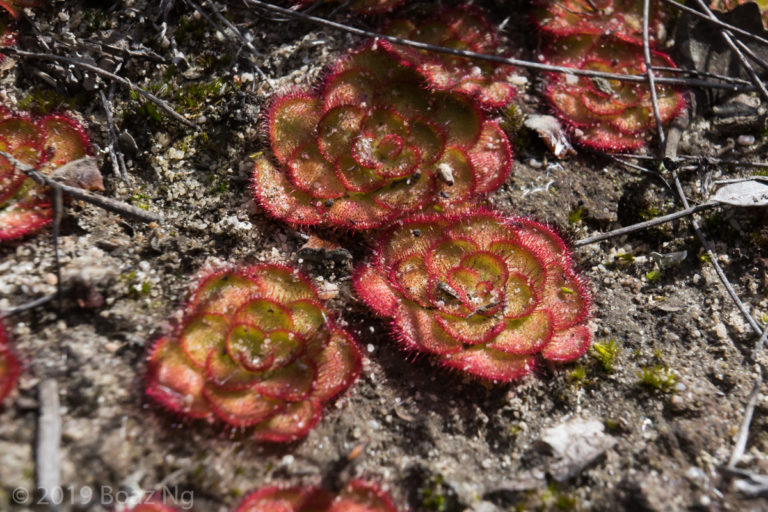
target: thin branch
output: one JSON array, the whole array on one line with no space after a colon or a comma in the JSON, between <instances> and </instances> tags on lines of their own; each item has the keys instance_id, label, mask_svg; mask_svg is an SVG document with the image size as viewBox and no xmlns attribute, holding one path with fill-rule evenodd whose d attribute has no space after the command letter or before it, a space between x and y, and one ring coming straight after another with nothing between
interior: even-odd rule
<instances>
[{"instance_id":1,"label":"thin branch","mask_svg":"<svg viewBox=\"0 0 768 512\"><path fill-rule=\"evenodd\" d=\"M33 167L20 161L10 154L0 150L0 156L4 157L16 168L34 180L39 184L44 186L48 186L54 189L59 189L64 193L75 198L95 205L103 209L144 222L160 222L164 219L158 214L146 211L136 207L108 197L96 195L79 188L70 186L59 182L45 175Z\"/></svg>"},{"instance_id":2,"label":"thin branch","mask_svg":"<svg viewBox=\"0 0 768 512\"><path fill-rule=\"evenodd\" d=\"M59 295L59 293L52 293L52 294L43 296L39 298L5 311L0 311L0 318L8 318L49 303L56 299Z\"/></svg>"},{"instance_id":3,"label":"thin branch","mask_svg":"<svg viewBox=\"0 0 768 512\"><path fill-rule=\"evenodd\" d=\"M659 109L657 93L655 83L655 78L652 66L649 39L649 22L650 0L644 0L643 21L643 48L645 64L652 104L652 107L659 139L660 150L663 154L663 149L666 144L666 139Z\"/></svg>"},{"instance_id":4,"label":"thin branch","mask_svg":"<svg viewBox=\"0 0 768 512\"><path fill-rule=\"evenodd\" d=\"M720 206L719 203L703 203L668 215L657 217L653 219L621 228L608 232L574 242L574 247L580 247L630 233L642 230L687 216L697 212Z\"/></svg>"},{"instance_id":5,"label":"thin branch","mask_svg":"<svg viewBox=\"0 0 768 512\"><path fill-rule=\"evenodd\" d=\"M112 115L112 104L102 90L99 90L99 96L105 113L109 137L110 141L108 149L114 172L120 175L123 181L127 183L128 179L127 170L124 165L121 167L117 154L119 150L117 142L117 136Z\"/></svg>"},{"instance_id":6,"label":"thin branch","mask_svg":"<svg viewBox=\"0 0 768 512\"><path fill-rule=\"evenodd\" d=\"M762 375L759 375L754 382L753 387L748 397L747 402L735 445L728 463L728 468L733 468L739 462L745 451L749 433L750 426L757 403L762 382ZM768 328L765 332L768 333Z\"/></svg>"},{"instance_id":7,"label":"thin branch","mask_svg":"<svg viewBox=\"0 0 768 512\"><path fill-rule=\"evenodd\" d=\"M100 75L116 81L136 92L155 104L171 117L182 124L192 128L199 128L198 125L188 120L175 111L168 103L133 83L128 79L89 63L82 60L69 57L46 53L30 52L14 47L6 47L2 51L22 57L61 62L86 69Z\"/></svg>"},{"instance_id":8,"label":"thin branch","mask_svg":"<svg viewBox=\"0 0 768 512\"><path fill-rule=\"evenodd\" d=\"M594 70L552 65L518 59L449 48L377 33L280 7L260 0L242 0L247 4L258 7L290 17L307 21L329 27L359 36L386 40L396 44L413 47L419 49L468 58L488 61L542 71L562 73L581 76L593 77L637 83L648 83L648 78L644 75L629 75L603 72ZM657 77L656 82L664 84L721 89L736 91L747 91L754 90L754 86L750 87L677 77Z\"/></svg>"}]
</instances>

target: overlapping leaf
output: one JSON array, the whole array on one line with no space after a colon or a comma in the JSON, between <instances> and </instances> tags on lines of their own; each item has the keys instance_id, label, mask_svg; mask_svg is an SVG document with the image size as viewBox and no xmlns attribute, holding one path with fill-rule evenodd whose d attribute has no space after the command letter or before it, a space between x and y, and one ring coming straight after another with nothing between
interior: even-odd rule
<instances>
[{"instance_id":1,"label":"overlapping leaf","mask_svg":"<svg viewBox=\"0 0 768 512\"><path fill-rule=\"evenodd\" d=\"M569 251L560 237L542 224L522 218L505 219L485 209L453 215L442 216L432 215L412 217L403 221L382 236L373 261L357 269L354 282L358 295L378 314L392 319L397 338L406 349L431 353L445 366L497 381L511 381L529 372L538 357L551 361L567 361L582 355L591 341L591 334L585 323L589 312L590 296L582 279L574 271Z\"/></svg>"},{"instance_id":2,"label":"overlapping leaf","mask_svg":"<svg viewBox=\"0 0 768 512\"><path fill-rule=\"evenodd\" d=\"M320 418L323 404L348 387L358 375L361 367L361 357L355 342L347 332L335 326L318 297L317 291L307 279L289 267L267 264L213 273L202 280L186 308L184 321L176 332L157 341L150 354L147 391L150 396L175 412L196 418L216 419L234 427L252 427L254 438L265 441L286 442L305 436Z\"/></svg>"}]
</instances>

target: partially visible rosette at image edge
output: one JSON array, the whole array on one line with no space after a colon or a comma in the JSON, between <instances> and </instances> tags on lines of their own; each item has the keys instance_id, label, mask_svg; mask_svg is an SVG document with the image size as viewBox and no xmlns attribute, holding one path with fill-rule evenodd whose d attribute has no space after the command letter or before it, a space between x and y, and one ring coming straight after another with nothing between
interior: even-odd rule
<instances>
[{"instance_id":1,"label":"partially visible rosette at image edge","mask_svg":"<svg viewBox=\"0 0 768 512\"><path fill-rule=\"evenodd\" d=\"M398 512L398 509L388 494L375 484L356 479L349 482L339 494L333 494L317 487L283 486L270 486L254 492L246 497L243 502L232 512Z\"/></svg>"},{"instance_id":2,"label":"partially visible rosette at image edge","mask_svg":"<svg viewBox=\"0 0 768 512\"><path fill-rule=\"evenodd\" d=\"M320 301L317 291L307 277L287 265L260 264L248 267L237 267L208 273L202 278L185 309L184 319L175 332L158 340L150 351L146 393L169 410L181 415L248 429L249 434L258 441L287 442L303 438L320 419L323 405L349 387L361 371L362 359L356 343L349 334L334 323L333 316Z\"/></svg>"},{"instance_id":3,"label":"partially visible rosette at image edge","mask_svg":"<svg viewBox=\"0 0 768 512\"><path fill-rule=\"evenodd\" d=\"M1 319L0 320L0 408L5 399L15 387L20 371L20 364L18 359L12 351L10 345L7 333Z\"/></svg>"},{"instance_id":4,"label":"partially visible rosette at image edge","mask_svg":"<svg viewBox=\"0 0 768 512\"><path fill-rule=\"evenodd\" d=\"M65 115L53 114L35 118L23 113L13 113L0 106L0 149L22 163L32 166L43 174L50 175L67 163L89 155L89 141L81 125ZM16 168L9 159L0 154L0 242L17 239L38 232L53 220L53 207L50 191ZM104 190L100 175L84 187L90 190Z\"/></svg>"},{"instance_id":5,"label":"partially visible rosette at image edge","mask_svg":"<svg viewBox=\"0 0 768 512\"><path fill-rule=\"evenodd\" d=\"M406 219L384 234L376 245L373 260L357 268L354 280L355 289L364 302L382 317L390 318L396 338L404 349L432 354L440 364L489 380L507 382L518 379L529 372L537 361L563 362L575 359L586 351L591 341L591 332L587 324L591 299L584 280L575 272L570 252L561 238L551 229L540 223L524 218L506 218L494 212L480 209L455 215L425 215Z\"/></svg>"}]
</instances>

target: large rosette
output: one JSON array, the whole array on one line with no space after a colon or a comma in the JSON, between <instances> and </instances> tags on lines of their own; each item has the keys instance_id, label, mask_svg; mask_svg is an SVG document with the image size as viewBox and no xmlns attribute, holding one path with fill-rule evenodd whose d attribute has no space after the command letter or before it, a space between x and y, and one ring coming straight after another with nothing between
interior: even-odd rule
<instances>
[{"instance_id":1,"label":"large rosette","mask_svg":"<svg viewBox=\"0 0 768 512\"><path fill-rule=\"evenodd\" d=\"M276 98L267 114L271 145L277 167L265 156L257 159L254 175L254 190L259 203L275 217L297 225L319 225L359 230L378 227L406 214L426 208L442 209L477 198L498 188L508 175L512 157L508 140L497 124L488 120L469 96L427 91L419 74L402 65L378 45L372 43L368 48L353 53L332 69L318 94L297 93Z\"/></svg>"},{"instance_id":2,"label":"large rosette","mask_svg":"<svg viewBox=\"0 0 768 512\"><path fill-rule=\"evenodd\" d=\"M252 427L255 439L270 441L290 441L304 436L319 420L323 404L348 387L358 375L361 367L361 357L355 342L347 332L335 326L309 280L290 267L263 264L251 267L213 273L202 280L186 309L184 321L175 333L156 342L149 358L147 394L174 411L195 418L216 419L236 427Z\"/></svg>"},{"instance_id":3,"label":"large rosette","mask_svg":"<svg viewBox=\"0 0 768 512\"><path fill-rule=\"evenodd\" d=\"M360 297L381 316L391 317L398 338L405 348L434 354L446 366L498 381L513 380L529 372L538 354L548 361L568 361L585 352L592 337L585 323L590 305L589 294L581 278L574 272L570 254L561 238L543 224L522 218L505 219L490 211L480 210L451 216L419 216L408 219L384 234L372 262L359 268L355 276L355 287Z\"/></svg>"},{"instance_id":4,"label":"large rosette","mask_svg":"<svg viewBox=\"0 0 768 512\"><path fill-rule=\"evenodd\" d=\"M60 115L50 115L37 120L22 115L10 113L0 107L0 150L11 155L16 159L37 169L46 174L50 174L58 167L88 154L88 141L82 128L75 121ZM40 186L33 180L15 168L8 159L0 155L0 241L18 238L38 230L51 222L53 215L50 196L46 188ZM92 188L104 190L100 180Z\"/></svg>"},{"instance_id":5,"label":"large rosette","mask_svg":"<svg viewBox=\"0 0 768 512\"><path fill-rule=\"evenodd\" d=\"M397 509L388 495L375 485L359 480L351 480L339 495L334 495L322 489L315 487L285 487L275 486L264 488L249 495L234 512L397 512Z\"/></svg>"},{"instance_id":6,"label":"large rosette","mask_svg":"<svg viewBox=\"0 0 768 512\"><path fill-rule=\"evenodd\" d=\"M551 75L545 94L561 118L573 128L577 140L584 145L601 150L623 150L636 149L646 145L655 128L651 96L648 84L572 75L562 73ZM549 64L619 74L642 75L646 73L642 47L627 43L618 39L605 37L596 39L589 36L571 36L554 41L545 52L545 62ZM669 121L686 105L682 95L675 87L656 83L656 88L660 116L663 124ZM652 65L660 67L675 67L670 58L663 53L652 51L651 55ZM670 73L656 73L668 77Z\"/></svg>"}]
</instances>

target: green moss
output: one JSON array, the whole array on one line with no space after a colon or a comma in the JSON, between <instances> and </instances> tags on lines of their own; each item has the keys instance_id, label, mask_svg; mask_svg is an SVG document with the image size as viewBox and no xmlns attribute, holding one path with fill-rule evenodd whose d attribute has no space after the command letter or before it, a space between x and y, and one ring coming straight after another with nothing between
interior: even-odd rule
<instances>
[{"instance_id":1,"label":"green moss","mask_svg":"<svg viewBox=\"0 0 768 512\"><path fill-rule=\"evenodd\" d=\"M447 499L442 492L443 481L442 477L438 475L431 478L427 481L420 491L422 498L422 504L423 510L433 512L443 512L447 510Z\"/></svg>"},{"instance_id":2,"label":"green moss","mask_svg":"<svg viewBox=\"0 0 768 512\"><path fill-rule=\"evenodd\" d=\"M650 367L642 367L638 375L638 384L643 387L653 392L657 392L668 393L672 391L678 379L676 375L665 365L657 365Z\"/></svg>"},{"instance_id":3,"label":"green moss","mask_svg":"<svg viewBox=\"0 0 768 512\"><path fill-rule=\"evenodd\" d=\"M648 208L648 209L640 211L639 215L642 220L649 220L659 216L663 213L660 209L653 207Z\"/></svg>"},{"instance_id":4,"label":"green moss","mask_svg":"<svg viewBox=\"0 0 768 512\"><path fill-rule=\"evenodd\" d=\"M79 93L73 96L68 96L62 95L52 89L36 87L28 90L21 98L18 104L18 109L29 111L42 115L61 110L76 109L85 104L86 100L83 93Z\"/></svg>"},{"instance_id":5,"label":"green moss","mask_svg":"<svg viewBox=\"0 0 768 512\"><path fill-rule=\"evenodd\" d=\"M621 264L628 264L634 261L634 256L630 253L620 253L616 254L616 261Z\"/></svg>"},{"instance_id":6,"label":"green moss","mask_svg":"<svg viewBox=\"0 0 768 512\"><path fill-rule=\"evenodd\" d=\"M583 208L579 208L574 210L569 214L568 220L570 224L577 224L582 222L583 218L584 212Z\"/></svg>"},{"instance_id":7,"label":"green moss","mask_svg":"<svg viewBox=\"0 0 768 512\"><path fill-rule=\"evenodd\" d=\"M603 343L595 342L590 349L590 353L601 365L605 372L610 373L614 371L614 364L619 351L619 346L615 339L610 339Z\"/></svg>"},{"instance_id":8,"label":"green moss","mask_svg":"<svg viewBox=\"0 0 768 512\"><path fill-rule=\"evenodd\" d=\"M652 282L656 282L661 280L662 274L660 270L656 269L654 269L646 274L645 277L647 281Z\"/></svg>"},{"instance_id":9,"label":"green moss","mask_svg":"<svg viewBox=\"0 0 768 512\"><path fill-rule=\"evenodd\" d=\"M578 364L572 370L568 372L567 377L568 382L574 385L580 385L588 384L586 368L582 365Z\"/></svg>"}]
</instances>

